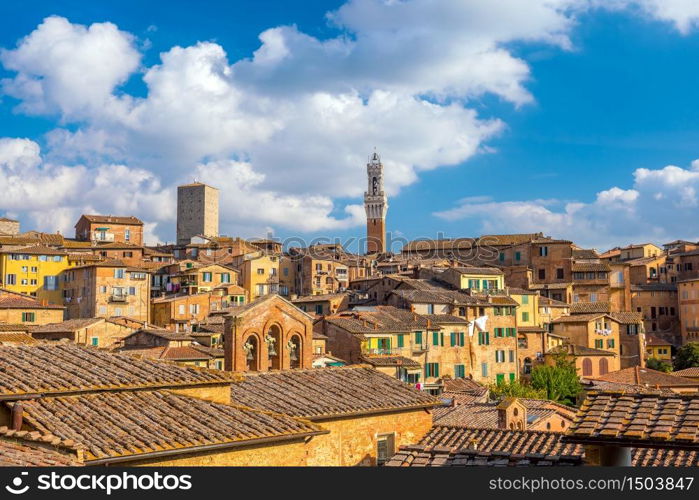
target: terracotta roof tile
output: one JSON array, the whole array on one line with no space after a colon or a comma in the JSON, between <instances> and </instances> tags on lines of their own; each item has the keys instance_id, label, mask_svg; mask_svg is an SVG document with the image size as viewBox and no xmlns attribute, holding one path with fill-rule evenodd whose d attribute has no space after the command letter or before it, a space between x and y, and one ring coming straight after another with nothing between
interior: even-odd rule
<instances>
[{"instance_id":1,"label":"terracotta roof tile","mask_svg":"<svg viewBox=\"0 0 699 500\"><path fill-rule=\"evenodd\" d=\"M684 378L675 374L634 366L634 367L627 368L611 372L595 378L597 380L627 384L640 385L656 388L657 387L662 387L699 386L699 381Z\"/></svg>"},{"instance_id":2,"label":"terracotta roof tile","mask_svg":"<svg viewBox=\"0 0 699 500\"><path fill-rule=\"evenodd\" d=\"M699 366L697 367L692 367L672 372L673 375L684 377L688 377L692 378L695 377L699 377Z\"/></svg>"},{"instance_id":3,"label":"terracotta roof tile","mask_svg":"<svg viewBox=\"0 0 699 500\"><path fill-rule=\"evenodd\" d=\"M55 394L76 391L135 388L154 388L191 385L219 384L238 380L239 376L226 372L177 365L145 359L141 360L122 354L116 354L90 347L59 343L40 343L35 345L0 346L0 397L39 393L46 394Z\"/></svg>"},{"instance_id":4,"label":"terracotta roof tile","mask_svg":"<svg viewBox=\"0 0 699 500\"><path fill-rule=\"evenodd\" d=\"M468 449L454 449L417 445L402 447L397 454L388 461L385 465L389 467L449 467L490 466L497 467L520 466L583 466L583 457L579 455L559 455L523 454L499 451L484 451Z\"/></svg>"},{"instance_id":5,"label":"terracotta roof tile","mask_svg":"<svg viewBox=\"0 0 699 500\"><path fill-rule=\"evenodd\" d=\"M44 305L39 301L30 296L10 291L4 289L0 289L0 309L63 309L63 306L50 304Z\"/></svg>"},{"instance_id":6,"label":"terracotta roof tile","mask_svg":"<svg viewBox=\"0 0 699 500\"><path fill-rule=\"evenodd\" d=\"M577 302L570 305L570 315L577 314L602 313L609 313L611 310L611 304L608 302Z\"/></svg>"},{"instance_id":7,"label":"terracotta roof tile","mask_svg":"<svg viewBox=\"0 0 699 500\"><path fill-rule=\"evenodd\" d=\"M571 272L609 272L611 269L607 263L588 263L583 262L579 263L573 263L571 267Z\"/></svg>"},{"instance_id":8,"label":"terracotta roof tile","mask_svg":"<svg viewBox=\"0 0 699 500\"><path fill-rule=\"evenodd\" d=\"M31 467L79 466L83 464L78 459L78 451L72 442L61 439L55 436L35 432L10 430L6 427L0 427L0 466Z\"/></svg>"},{"instance_id":9,"label":"terracotta roof tile","mask_svg":"<svg viewBox=\"0 0 699 500\"><path fill-rule=\"evenodd\" d=\"M576 419L565 438L568 442L610 444L630 446L644 446L693 450L699 449L699 394L651 394L604 392L590 392L580 408Z\"/></svg>"},{"instance_id":10,"label":"terracotta roof tile","mask_svg":"<svg viewBox=\"0 0 699 500\"><path fill-rule=\"evenodd\" d=\"M431 407L439 404L439 400L425 392L419 391L395 378L368 367L359 365L354 366L246 374L243 383L232 384L232 398L234 402L253 407L306 418L313 420L337 416L365 414Z\"/></svg>"},{"instance_id":11,"label":"terracotta roof tile","mask_svg":"<svg viewBox=\"0 0 699 500\"><path fill-rule=\"evenodd\" d=\"M0 332L0 345L9 344L35 344L39 342L27 333L4 332Z\"/></svg>"},{"instance_id":12,"label":"terracotta roof tile","mask_svg":"<svg viewBox=\"0 0 699 500\"><path fill-rule=\"evenodd\" d=\"M142 221L136 217L132 216L124 216L102 215L82 215L83 218L87 219L90 223L120 224L139 225L143 225Z\"/></svg>"},{"instance_id":13,"label":"terracotta roof tile","mask_svg":"<svg viewBox=\"0 0 699 500\"><path fill-rule=\"evenodd\" d=\"M65 397L46 397L21 402L26 422L37 430L72 440L85 449L85 461L137 455L170 450L181 452L193 447L229 443L253 442L258 439L322 433L321 428L308 421L270 412L259 411L240 406L220 404L163 391L126 391L122 392L107 392Z\"/></svg>"},{"instance_id":14,"label":"terracotta roof tile","mask_svg":"<svg viewBox=\"0 0 699 500\"><path fill-rule=\"evenodd\" d=\"M397 366L408 368L420 368L421 364L414 360L403 356L378 355L374 356L361 356L361 362L376 367L386 367Z\"/></svg>"}]
</instances>

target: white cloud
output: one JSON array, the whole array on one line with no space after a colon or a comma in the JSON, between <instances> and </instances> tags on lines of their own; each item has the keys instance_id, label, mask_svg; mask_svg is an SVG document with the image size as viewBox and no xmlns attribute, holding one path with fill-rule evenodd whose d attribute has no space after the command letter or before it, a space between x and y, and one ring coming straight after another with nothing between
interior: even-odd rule
<instances>
[{"instance_id":1,"label":"white cloud","mask_svg":"<svg viewBox=\"0 0 699 500\"><path fill-rule=\"evenodd\" d=\"M551 200L511 201L502 202L465 199L449 210L434 213L437 217L451 221L475 217L481 219L483 233L514 232L535 232L542 231L553 236L569 238L580 244L604 248L631 242L652 241L661 243L680 238L699 241L699 229L695 223L699 214L699 161L694 161L689 169L673 166L668 166L655 170L644 168L637 169L633 174L633 186L630 190L615 187L599 192L591 203L563 202Z\"/></svg>"},{"instance_id":2,"label":"white cloud","mask_svg":"<svg viewBox=\"0 0 699 500\"><path fill-rule=\"evenodd\" d=\"M114 105L118 98L113 95L114 88L123 83L138 67L140 55L134 46L132 35L121 31L112 23L95 23L88 27L71 23L65 18L54 16L47 18L28 36L21 40L15 50L1 50L0 60L5 68L19 73L15 78L2 80L2 88L5 93L22 100L20 110L33 114L60 113L65 119L82 118L91 118Z\"/></svg>"},{"instance_id":3,"label":"white cloud","mask_svg":"<svg viewBox=\"0 0 699 500\"><path fill-rule=\"evenodd\" d=\"M519 107L534 99L525 87L531 73L528 64L511 53L508 43L534 41L567 50L578 13L595 5L593 0L501 0L497 2L466 2L459 0L415 0L411 1L351 0L327 17L342 34L322 41L291 26L271 27L260 34L260 47L248 58L230 62L222 45L204 41L188 47L175 46L160 55L160 64L140 68L143 41L107 22L83 26L55 16L48 18L12 49L0 51L0 62L16 76L2 80L2 92L19 100L18 112L58 116L60 126L47 134L44 157L40 159L37 144L7 142L12 148L29 148L28 153L4 155L22 163L20 176L7 160L3 168L15 176L0 180L17 192L0 201L0 210L22 212L27 208L55 206L57 215L90 210L133 213L158 226L148 226L163 239L171 239L175 183L191 179L193 172L228 191L222 198L230 209L221 209L222 227L232 232L270 226L305 231L342 229L362 224L361 207L353 203L337 206L335 200L361 196L366 155L377 145L384 159L388 192L394 195L417 179L421 171L462 163L478 153L491 151L484 143L505 128L498 119L479 117L473 102L488 93ZM671 20L683 33L694 26L696 16L689 3L639 0L633 4L658 19ZM142 97L127 95L121 86L140 71L148 92ZM632 203L630 192L600 194L599 203ZM48 229L50 218L43 219L34 211L33 219ZM608 4L616 8L629 7L630 1L620 0ZM690 204L693 193L686 188L681 198ZM237 197L246 203L229 205Z\"/></svg>"}]
</instances>

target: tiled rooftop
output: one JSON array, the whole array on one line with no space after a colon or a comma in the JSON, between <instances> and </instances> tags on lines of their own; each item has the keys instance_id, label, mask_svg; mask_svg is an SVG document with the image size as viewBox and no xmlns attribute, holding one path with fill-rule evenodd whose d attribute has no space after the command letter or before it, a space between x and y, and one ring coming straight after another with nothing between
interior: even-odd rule
<instances>
[{"instance_id":1,"label":"tiled rooftop","mask_svg":"<svg viewBox=\"0 0 699 500\"><path fill-rule=\"evenodd\" d=\"M63 306L59 305L44 305L39 301L30 296L10 291L4 289L0 289L0 309L63 309Z\"/></svg>"},{"instance_id":2,"label":"tiled rooftop","mask_svg":"<svg viewBox=\"0 0 699 500\"><path fill-rule=\"evenodd\" d=\"M165 391L127 391L123 392L109 392L63 397L48 397L22 401L26 422L37 430L73 441L85 449L85 461L168 451L181 451L188 448L229 443L251 443L258 439L302 436L324 432L316 425L304 420L270 412L258 411L239 406L214 403Z\"/></svg>"},{"instance_id":3,"label":"tiled rooftop","mask_svg":"<svg viewBox=\"0 0 699 500\"><path fill-rule=\"evenodd\" d=\"M566 439L570 442L645 446L687 449L699 449L699 396L690 394L684 395L650 394L603 392L590 392L582 405Z\"/></svg>"},{"instance_id":4,"label":"tiled rooftop","mask_svg":"<svg viewBox=\"0 0 699 500\"><path fill-rule=\"evenodd\" d=\"M583 465L583 457L579 455L545 455L533 453L521 454L499 451L480 451L468 449L456 450L444 447L432 447L420 445L404 446L385 465L389 467L459 467L482 466L504 467L515 466L578 466Z\"/></svg>"},{"instance_id":5,"label":"tiled rooftop","mask_svg":"<svg viewBox=\"0 0 699 500\"><path fill-rule=\"evenodd\" d=\"M238 380L239 376L226 372L183 366L146 359L139 359L123 354L115 354L90 347L59 343L40 343L35 345L0 346L0 398L7 399L18 395L39 393L44 394L52 394L81 391L120 389L141 387L146 388L216 384Z\"/></svg>"},{"instance_id":6,"label":"tiled rooftop","mask_svg":"<svg viewBox=\"0 0 699 500\"><path fill-rule=\"evenodd\" d=\"M232 401L251 407L307 418L312 420L333 417L396 411L419 408L429 408L440 404L439 400L425 392L419 391L395 378L367 366L355 366L259 373L254 374L246 373L244 382L232 385Z\"/></svg>"},{"instance_id":7,"label":"tiled rooftop","mask_svg":"<svg viewBox=\"0 0 699 500\"><path fill-rule=\"evenodd\" d=\"M692 367L672 372L672 374L677 376L694 378L695 377L699 377L699 367Z\"/></svg>"},{"instance_id":8,"label":"tiled rooftop","mask_svg":"<svg viewBox=\"0 0 699 500\"><path fill-rule=\"evenodd\" d=\"M11 430L6 427L0 427L0 466L29 467L77 466L82 465L77 458L77 452L73 442L63 440L55 436L45 435L38 432L20 431Z\"/></svg>"},{"instance_id":9,"label":"tiled rooftop","mask_svg":"<svg viewBox=\"0 0 699 500\"><path fill-rule=\"evenodd\" d=\"M635 385L641 385L655 388L664 387L699 386L699 381L684 378L676 374L663 372L646 368L642 368L636 366L611 372L596 378L597 380Z\"/></svg>"}]
</instances>

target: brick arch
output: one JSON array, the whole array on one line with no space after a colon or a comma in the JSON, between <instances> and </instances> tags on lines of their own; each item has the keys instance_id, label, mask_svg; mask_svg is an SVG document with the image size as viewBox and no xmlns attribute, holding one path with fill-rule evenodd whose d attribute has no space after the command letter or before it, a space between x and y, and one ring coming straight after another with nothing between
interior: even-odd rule
<instances>
[{"instance_id":1,"label":"brick arch","mask_svg":"<svg viewBox=\"0 0 699 500\"><path fill-rule=\"evenodd\" d=\"M288 339L285 343L293 341L296 338L298 343L298 348L295 353L298 361L291 361L291 349L287 348L289 352L289 366L292 368L299 367L303 367L303 361L306 350L307 349L311 348L301 332L297 330L293 330L289 332L287 337Z\"/></svg>"},{"instance_id":2,"label":"brick arch","mask_svg":"<svg viewBox=\"0 0 699 500\"><path fill-rule=\"evenodd\" d=\"M272 333L276 340L274 347L277 355L270 357L270 351L265 341L265 359L267 363L266 369L277 370L285 367L283 361L286 350L284 338L284 329L279 321L271 319L265 324L263 332L263 339L268 334ZM278 330L275 332L272 330Z\"/></svg>"},{"instance_id":3,"label":"brick arch","mask_svg":"<svg viewBox=\"0 0 699 500\"><path fill-rule=\"evenodd\" d=\"M243 371L248 371L248 359L243 347L252 336L257 342L254 364L255 370L251 371L259 371L262 365L263 355L266 355L266 347L263 340L263 336L258 333L256 329L250 328L242 333L240 348L242 352L244 363L245 363Z\"/></svg>"}]
</instances>

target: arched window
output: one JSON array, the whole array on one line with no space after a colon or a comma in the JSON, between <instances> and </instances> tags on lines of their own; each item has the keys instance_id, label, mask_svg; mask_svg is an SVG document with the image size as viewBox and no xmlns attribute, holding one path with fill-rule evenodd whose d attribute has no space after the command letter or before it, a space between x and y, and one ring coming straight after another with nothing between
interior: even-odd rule
<instances>
[{"instance_id":1,"label":"arched window","mask_svg":"<svg viewBox=\"0 0 699 500\"><path fill-rule=\"evenodd\" d=\"M281 331L278 325L272 325L265 337L265 341L267 345L268 359L268 365L270 370L277 370L281 369L281 352L282 348L281 341Z\"/></svg>"},{"instance_id":2,"label":"arched window","mask_svg":"<svg viewBox=\"0 0 699 500\"><path fill-rule=\"evenodd\" d=\"M604 375L608 373L608 362L606 358L601 358L599 361L599 369L600 375Z\"/></svg>"},{"instance_id":3,"label":"arched window","mask_svg":"<svg viewBox=\"0 0 699 500\"><path fill-rule=\"evenodd\" d=\"M254 335L250 335L246 340L243 347L245 353L246 365L246 371L259 371L259 347L257 337Z\"/></svg>"},{"instance_id":4,"label":"arched window","mask_svg":"<svg viewBox=\"0 0 699 500\"><path fill-rule=\"evenodd\" d=\"M528 357L524 359L523 366L523 373L526 374L530 374L532 370L532 362L531 358Z\"/></svg>"},{"instance_id":5,"label":"arched window","mask_svg":"<svg viewBox=\"0 0 699 500\"><path fill-rule=\"evenodd\" d=\"M592 361L588 358L584 358L582 364L583 377L584 376L592 376Z\"/></svg>"},{"instance_id":6,"label":"arched window","mask_svg":"<svg viewBox=\"0 0 699 500\"><path fill-rule=\"evenodd\" d=\"M299 335L293 335L289 341L288 345L290 361L290 368L300 368L302 365L303 348L302 341Z\"/></svg>"}]
</instances>

